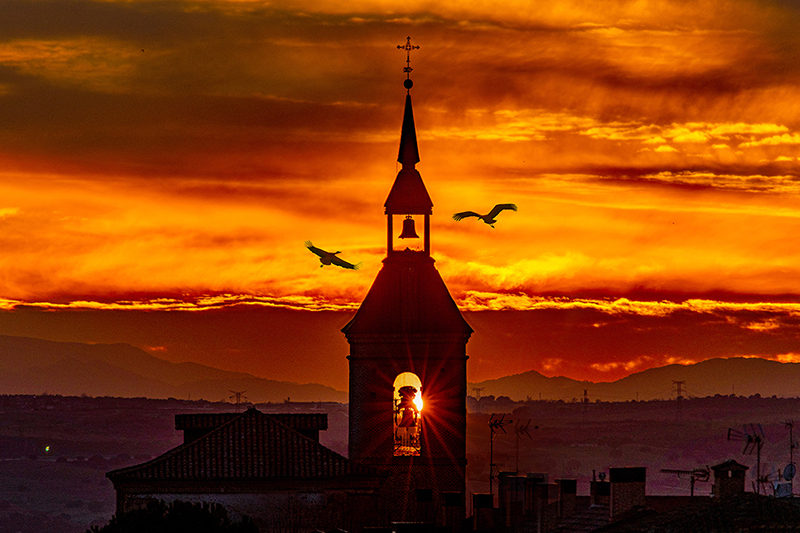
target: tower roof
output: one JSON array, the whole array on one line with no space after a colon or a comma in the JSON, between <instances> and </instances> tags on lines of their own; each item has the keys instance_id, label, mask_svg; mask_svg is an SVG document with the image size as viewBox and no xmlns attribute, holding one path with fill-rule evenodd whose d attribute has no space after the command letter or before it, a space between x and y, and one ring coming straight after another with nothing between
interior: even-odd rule
<instances>
[{"instance_id":1,"label":"tower roof","mask_svg":"<svg viewBox=\"0 0 800 533\"><path fill-rule=\"evenodd\" d=\"M386 214L431 214L433 204L419 172L415 168L415 164L420 161L410 94L406 95L405 107L398 160L402 167L396 178L384 205Z\"/></svg>"},{"instance_id":2,"label":"tower roof","mask_svg":"<svg viewBox=\"0 0 800 533\"><path fill-rule=\"evenodd\" d=\"M434 266L434 260L430 257L428 244L423 252L410 250L398 251L392 249L390 233L389 240L389 253L383 261L383 266L355 316L342 330L351 342L356 337L376 335L397 337L408 340L413 337L426 340L458 337L463 342L473 331L461 314L439 273ZM406 97L398 160L402 165L385 203L385 214L431 215L433 203L415 166L419 158L410 90L414 84L408 77L404 82L404 86L409 92ZM407 45L401 48L409 51L413 48L409 36ZM409 64L404 70L408 74L411 70ZM426 239L428 239L428 227L426 218Z\"/></svg>"},{"instance_id":3,"label":"tower roof","mask_svg":"<svg viewBox=\"0 0 800 533\"><path fill-rule=\"evenodd\" d=\"M419 252L405 251L395 253L383 260L384 265L354 317L342 330L348 338L360 335L396 335L400 336L419 335L427 337L446 336L470 336L473 331L461 314L439 273L434 266L433 258L421 256Z\"/></svg>"},{"instance_id":4,"label":"tower roof","mask_svg":"<svg viewBox=\"0 0 800 533\"><path fill-rule=\"evenodd\" d=\"M405 104L403 121L401 133L401 139L398 157L397 161L404 166L413 166L420 161L412 106L410 94L407 94Z\"/></svg>"}]
</instances>

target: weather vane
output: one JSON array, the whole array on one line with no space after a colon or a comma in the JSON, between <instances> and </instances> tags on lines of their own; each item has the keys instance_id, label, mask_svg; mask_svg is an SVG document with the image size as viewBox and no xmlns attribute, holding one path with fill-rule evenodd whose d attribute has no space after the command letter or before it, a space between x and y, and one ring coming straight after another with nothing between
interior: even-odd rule
<instances>
[{"instance_id":1,"label":"weather vane","mask_svg":"<svg viewBox=\"0 0 800 533\"><path fill-rule=\"evenodd\" d=\"M407 74L407 80L403 82L405 87L410 90L414 83L410 79L410 73L413 69L410 66L410 51L421 48L417 45L411 45L411 36L407 36L407 41L405 45L397 45L397 49L405 50L407 53L407 64L403 71Z\"/></svg>"}]
</instances>

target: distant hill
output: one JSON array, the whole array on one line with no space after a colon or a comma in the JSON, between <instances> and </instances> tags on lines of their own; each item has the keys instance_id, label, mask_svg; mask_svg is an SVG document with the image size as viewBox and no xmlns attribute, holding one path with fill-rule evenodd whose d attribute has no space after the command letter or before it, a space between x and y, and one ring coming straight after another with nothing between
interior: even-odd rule
<instances>
[{"instance_id":1,"label":"distant hill","mask_svg":"<svg viewBox=\"0 0 800 533\"><path fill-rule=\"evenodd\" d=\"M730 358L725 359L713 359L690 365L673 364L636 373L616 381L595 383L586 381L578 381L563 377L546 377L535 371L531 371L498 379L468 384L468 389L481 388L480 395L508 396L513 400L522 401L529 397L533 399L561 399L565 401L582 398L585 389L589 400L617 401L661 399L674 398L677 386L674 382L680 381L683 397L703 397L718 394L725 395L750 396L756 394L763 396L800 397L800 363L783 363L755 358Z\"/></svg>"},{"instance_id":2,"label":"distant hill","mask_svg":"<svg viewBox=\"0 0 800 533\"><path fill-rule=\"evenodd\" d=\"M87 344L49 341L31 338L0 335L0 394L43 394L198 399L214 401L227 400L233 391L246 391L245 396L252 402L315 401L348 402L347 393L319 384L303 384L259 378L248 373L230 372L194 363L170 363L128 344ZM582 398L585 389L590 400L614 401L666 399L675 397L675 381L681 381L682 394L688 398L721 395L800 397L800 364L778 362L755 358L712 359L692 365L673 365L645 370L616 381L595 383L562 377L546 377L535 371L469 384L467 389L481 388L481 395L507 396L519 402L527 398L569 401Z\"/></svg>"},{"instance_id":3,"label":"distant hill","mask_svg":"<svg viewBox=\"0 0 800 533\"><path fill-rule=\"evenodd\" d=\"M246 373L230 372L194 363L173 363L157 358L138 348L127 344L89 344L47 341L38 339L0 335L0 394L49 394L72 395L197 399L214 401L227 400L233 391L246 391L245 395L250 402L280 402L289 398L293 401L326 401L347 402L347 393L319 384L302 384L264 379Z\"/></svg>"}]
</instances>

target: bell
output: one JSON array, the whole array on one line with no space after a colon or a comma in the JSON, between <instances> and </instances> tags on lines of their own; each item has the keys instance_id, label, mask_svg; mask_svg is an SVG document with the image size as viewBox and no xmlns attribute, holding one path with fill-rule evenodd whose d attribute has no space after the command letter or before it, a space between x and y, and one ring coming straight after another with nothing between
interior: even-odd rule
<instances>
[{"instance_id":1,"label":"bell","mask_svg":"<svg viewBox=\"0 0 800 533\"><path fill-rule=\"evenodd\" d=\"M414 221L410 215L407 215L403 222L403 228L402 232L398 237L402 239L409 238L419 238L415 231L415 226Z\"/></svg>"}]
</instances>

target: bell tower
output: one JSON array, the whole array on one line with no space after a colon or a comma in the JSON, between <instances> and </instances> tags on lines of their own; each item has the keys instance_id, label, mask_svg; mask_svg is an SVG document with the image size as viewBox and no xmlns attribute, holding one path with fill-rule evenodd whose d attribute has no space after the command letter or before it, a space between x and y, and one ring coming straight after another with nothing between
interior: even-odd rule
<instances>
[{"instance_id":1,"label":"bell tower","mask_svg":"<svg viewBox=\"0 0 800 533\"><path fill-rule=\"evenodd\" d=\"M466 446L466 345L473 330L463 318L435 266L431 253L430 222L433 204L416 165L420 161L410 93L413 83L408 75L403 84L407 91L398 159L401 166L384 205L387 219L387 251L382 267L353 319L342 330L350 346L349 367L349 460L385 470L391 473L380 492L386 522L423 521L460 528L457 516L464 517ZM395 248L394 217L400 217L404 226L398 238L404 243L420 238L416 232L415 219L422 219L422 241L415 247ZM409 40L401 49L412 50ZM408 58L405 73L411 71Z\"/></svg>"}]
</instances>

